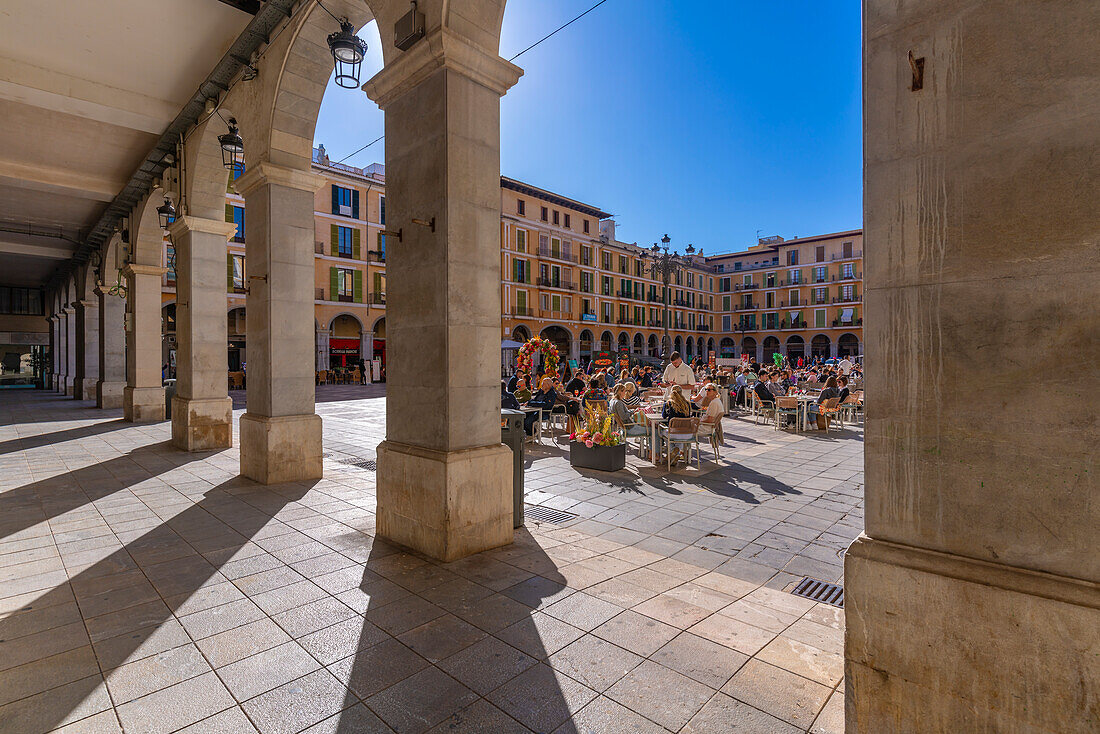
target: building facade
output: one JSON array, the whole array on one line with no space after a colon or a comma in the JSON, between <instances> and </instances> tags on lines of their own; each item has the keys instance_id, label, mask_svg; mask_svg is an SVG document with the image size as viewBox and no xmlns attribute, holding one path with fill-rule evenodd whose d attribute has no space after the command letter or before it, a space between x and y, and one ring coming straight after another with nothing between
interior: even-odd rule
<instances>
[{"instance_id":1,"label":"building facade","mask_svg":"<svg viewBox=\"0 0 1100 734\"><path fill-rule=\"evenodd\" d=\"M862 351L862 233L857 230L801 239L768 238L745 251L680 261L680 267L668 275L668 284L650 269L652 249L617 240L612 216L598 208L507 177L501 177L501 341L523 342L536 335L551 339L566 357L581 361L602 350L656 358L668 348L686 356L735 358L745 354L769 361L774 351L791 357L861 355ZM331 161L322 146L314 150L312 169L327 180L315 196L315 295L316 369L322 370L363 360L385 364L386 322L386 224L385 167L378 163L361 169ZM248 345L245 312L248 278L244 241L246 210L231 181L226 192L225 219L237 227L227 246L228 367L232 372L246 366ZM174 366L175 297L174 252L166 239L162 295L165 363Z\"/></svg>"}]
</instances>

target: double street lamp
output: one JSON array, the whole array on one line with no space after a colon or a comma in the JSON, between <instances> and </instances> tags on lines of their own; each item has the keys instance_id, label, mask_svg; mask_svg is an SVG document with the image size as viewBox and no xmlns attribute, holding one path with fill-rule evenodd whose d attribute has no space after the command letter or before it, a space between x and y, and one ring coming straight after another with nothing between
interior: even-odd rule
<instances>
[{"instance_id":1,"label":"double street lamp","mask_svg":"<svg viewBox=\"0 0 1100 734\"><path fill-rule=\"evenodd\" d=\"M662 296L663 316L662 361L664 366L669 363L669 354L672 343L669 334L671 292L669 286L674 275L694 265L695 248L690 243L685 249L683 257L676 251L669 252L670 237L666 234L662 238L660 244L654 243L648 252L644 254L643 271L661 280L664 289Z\"/></svg>"}]
</instances>

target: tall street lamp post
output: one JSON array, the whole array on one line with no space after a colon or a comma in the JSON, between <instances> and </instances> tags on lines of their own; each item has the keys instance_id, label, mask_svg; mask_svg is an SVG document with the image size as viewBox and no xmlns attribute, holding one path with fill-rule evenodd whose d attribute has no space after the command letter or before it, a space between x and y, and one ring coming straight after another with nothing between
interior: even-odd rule
<instances>
[{"instance_id":1,"label":"tall street lamp post","mask_svg":"<svg viewBox=\"0 0 1100 734\"><path fill-rule=\"evenodd\" d=\"M665 367L669 362L669 352L671 345L669 331L671 291L669 287L672 276L684 269L693 265L695 249L690 243L685 249L686 254L682 256L675 251L669 252L670 237L666 234L661 238L661 244L654 243L649 253L645 253L645 261L643 268L645 272L661 280L664 288L662 300L663 313L662 363Z\"/></svg>"}]
</instances>

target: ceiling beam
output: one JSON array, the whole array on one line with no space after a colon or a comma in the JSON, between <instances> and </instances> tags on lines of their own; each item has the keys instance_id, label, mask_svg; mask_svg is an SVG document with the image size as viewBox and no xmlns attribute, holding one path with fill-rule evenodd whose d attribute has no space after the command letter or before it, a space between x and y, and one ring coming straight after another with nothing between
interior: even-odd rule
<instances>
[{"instance_id":1,"label":"ceiling beam","mask_svg":"<svg viewBox=\"0 0 1100 734\"><path fill-rule=\"evenodd\" d=\"M236 8L253 16L260 10L260 0L218 0L225 4Z\"/></svg>"},{"instance_id":2,"label":"ceiling beam","mask_svg":"<svg viewBox=\"0 0 1100 734\"><path fill-rule=\"evenodd\" d=\"M111 201L124 182L77 173L72 170L0 160L0 184L64 196L107 202Z\"/></svg>"}]
</instances>

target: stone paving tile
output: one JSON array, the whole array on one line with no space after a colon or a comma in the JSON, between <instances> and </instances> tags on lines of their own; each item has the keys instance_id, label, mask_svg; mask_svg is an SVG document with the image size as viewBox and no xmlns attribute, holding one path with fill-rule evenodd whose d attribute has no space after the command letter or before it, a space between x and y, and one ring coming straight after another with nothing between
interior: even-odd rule
<instances>
[{"instance_id":1,"label":"stone paving tile","mask_svg":"<svg viewBox=\"0 0 1100 734\"><path fill-rule=\"evenodd\" d=\"M325 479L312 486L261 487L238 477L237 449L191 456L168 448L169 424L132 425L49 394L0 395L0 442L18 438L26 447L0 456L0 719L28 730L119 731L119 716L130 730L212 732L577 732L841 731L843 708L843 612L784 592L800 575L840 576L844 550L862 529L862 432L848 428L827 439L788 435L743 419L729 419L722 464L666 476L632 457L623 473L596 478L572 471L561 445L535 446L528 456L527 501L566 509L580 516L564 526L530 523L510 546L442 565L374 538L374 473L343 462L373 458L384 433L384 404L376 387L337 386L338 396L319 389L327 452ZM86 433L63 443L34 439L69 427ZM26 412L52 415L51 422L20 422Z\"/></svg>"}]
</instances>

